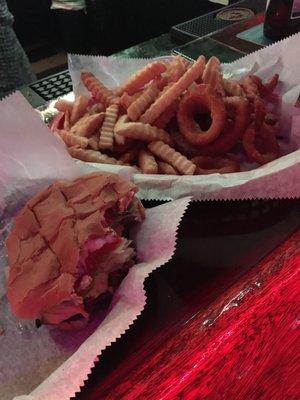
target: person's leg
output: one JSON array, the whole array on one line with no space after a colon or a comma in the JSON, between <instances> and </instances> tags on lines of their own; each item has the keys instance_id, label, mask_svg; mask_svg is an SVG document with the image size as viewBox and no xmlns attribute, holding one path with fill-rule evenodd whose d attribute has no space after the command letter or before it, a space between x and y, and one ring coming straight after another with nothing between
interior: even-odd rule
<instances>
[{"instance_id":1,"label":"person's leg","mask_svg":"<svg viewBox=\"0 0 300 400\"><path fill-rule=\"evenodd\" d=\"M28 59L13 30L13 17L10 13L7 7L6 0L0 0L0 95L1 97L19 87L30 83L34 81L35 77L33 73Z\"/></svg>"}]
</instances>

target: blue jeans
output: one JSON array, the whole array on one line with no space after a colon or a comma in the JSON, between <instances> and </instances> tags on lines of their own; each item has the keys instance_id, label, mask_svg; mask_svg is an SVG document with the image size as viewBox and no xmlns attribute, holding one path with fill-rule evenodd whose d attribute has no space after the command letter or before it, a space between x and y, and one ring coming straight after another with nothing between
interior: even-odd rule
<instances>
[{"instance_id":1,"label":"blue jeans","mask_svg":"<svg viewBox=\"0 0 300 400\"><path fill-rule=\"evenodd\" d=\"M7 7L6 0L0 0L0 98L21 86L28 84L35 80L35 77L31 69L31 66L25 53L17 38L13 29L13 17Z\"/></svg>"}]
</instances>

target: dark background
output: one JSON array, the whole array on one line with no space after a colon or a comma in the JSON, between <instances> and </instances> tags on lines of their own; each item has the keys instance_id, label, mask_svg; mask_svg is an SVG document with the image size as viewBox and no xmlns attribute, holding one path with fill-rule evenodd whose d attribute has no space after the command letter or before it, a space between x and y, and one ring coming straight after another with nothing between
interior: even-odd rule
<instances>
[{"instance_id":1,"label":"dark background","mask_svg":"<svg viewBox=\"0 0 300 400\"><path fill-rule=\"evenodd\" d=\"M15 18L15 30L20 41L32 62L54 53L63 47L68 51L68 46L76 45L80 51L80 46L86 46L86 51L102 54L111 54L158 35L169 31L171 26L184 21L217 9L219 5L211 3L207 0L88 0L88 11L87 15L83 12L70 13L62 12L54 12L50 10L51 0L7 0L8 5Z\"/></svg>"}]
</instances>

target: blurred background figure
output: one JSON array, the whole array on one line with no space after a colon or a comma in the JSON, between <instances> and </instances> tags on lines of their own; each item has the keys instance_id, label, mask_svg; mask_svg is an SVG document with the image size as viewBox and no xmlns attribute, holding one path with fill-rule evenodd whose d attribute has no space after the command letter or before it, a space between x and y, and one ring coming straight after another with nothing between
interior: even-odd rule
<instances>
[{"instance_id":1,"label":"blurred background figure","mask_svg":"<svg viewBox=\"0 0 300 400\"><path fill-rule=\"evenodd\" d=\"M35 80L35 76L31 69L31 67L27 57L22 47L19 42L13 29L13 16L9 11L7 5L6 0L0 0L0 97L4 96L8 93L23 85L33 82Z\"/></svg>"},{"instance_id":2,"label":"blurred background figure","mask_svg":"<svg viewBox=\"0 0 300 400\"><path fill-rule=\"evenodd\" d=\"M86 9L86 0L53 0L51 8L54 12L57 19L64 44L64 50L69 53L78 54L89 54L91 50L91 27L89 27Z\"/></svg>"},{"instance_id":3,"label":"blurred background figure","mask_svg":"<svg viewBox=\"0 0 300 400\"><path fill-rule=\"evenodd\" d=\"M34 79L25 52L29 60L32 68L39 80L67 69L67 53L84 54L110 55L170 31L171 26L209 12L219 9L225 0L213 0L216 4L209 0L70 0L0 0L0 46L1 52L0 71L0 93L5 93L29 82ZM238 0L230 0L230 3Z\"/></svg>"}]
</instances>

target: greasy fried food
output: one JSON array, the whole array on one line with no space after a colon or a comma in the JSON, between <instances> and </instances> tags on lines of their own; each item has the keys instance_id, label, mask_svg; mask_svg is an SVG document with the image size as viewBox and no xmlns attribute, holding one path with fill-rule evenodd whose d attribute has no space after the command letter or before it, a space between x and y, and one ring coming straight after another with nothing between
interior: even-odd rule
<instances>
[{"instance_id":1,"label":"greasy fried food","mask_svg":"<svg viewBox=\"0 0 300 400\"><path fill-rule=\"evenodd\" d=\"M219 59L213 56L208 61L204 70L202 78L203 83L208 84L216 91L222 96L225 96L225 92L223 86L221 70L221 67Z\"/></svg>"},{"instance_id":2,"label":"greasy fried food","mask_svg":"<svg viewBox=\"0 0 300 400\"><path fill-rule=\"evenodd\" d=\"M234 146L243 135L249 123L250 118L249 111L249 103L245 98L236 96L224 98L224 101L227 111L233 118L227 121L224 128L222 132L218 138L212 142L206 145L202 146L198 148L198 154L212 156L217 156L228 153Z\"/></svg>"},{"instance_id":3,"label":"greasy fried food","mask_svg":"<svg viewBox=\"0 0 300 400\"><path fill-rule=\"evenodd\" d=\"M65 111L71 112L73 107L74 102L62 99L58 99L55 104L55 107L58 111L63 112L67 112Z\"/></svg>"},{"instance_id":4,"label":"greasy fried food","mask_svg":"<svg viewBox=\"0 0 300 400\"><path fill-rule=\"evenodd\" d=\"M79 148L75 147L69 147L68 150L69 154L73 157L83 161L96 163L111 164L122 164L121 162L112 157L110 157L105 154L100 153L99 151L84 149Z\"/></svg>"},{"instance_id":5,"label":"greasy fried food","mask_svg":"<svg viewBox=\"0 0 300 400\"><path fill-rule=\"evenodd\" d=\"M107 105L116 97L113 92L105 87L92 73L88 72L82 72L81 75L81 79L83 83L90 93L92 94L93 98L99 102L103 103Z\"/></svg>"},{"instance_id":6,"label":"greasy fried food","mask_svg":"<svg viewBox=\"0 0 300 400\"><path fill-rule=\"evenodd\" d=\"M144 124L140 122L128 122L121 124L115 129L115 133L126 138L129 138L144 141L149 143L156 140L160 140L166 143L170 143L172 142L169 134L165 131L154 126L148 124Z\"/></svg>"},{"instance_id":7,"label":"greasy fried food","mask_svg":"<svg viewBox=\"0 0 300 400\"><path fill-rule=\"evenodd\" d=\"M279 145L276 139L274 132L275 127L267 124L263 124L260 130L256 131L253 125L249 126L245 133L243 137L243 143L244 149L247 155L250 160L259 164L262 165L274 160L279 157L280 153Z\"/></svg>"},{"instance_id":8,"label":"greasy fried food","mask_svg":"<svg viewBox=\"0 0 300 400\"><path fill-rule=\"evenodd\" d=\"M159 94L159 90L156 84L157 83L153 83L140 94L135 101L132 102L127 109L127 114L131 121L137 121L139 118L147 108L151 105L158 95Z\"/></svg>"},{"instance_id":9,"label":"greasy fried food","mask_svg":"<svg viewBox=\"0 0 300 400\"><path fill-rule=\"evenodd\" d=\"M178 173L171 165L167 163L162 161L158 161L157 163L158 167L158 172L159 174L172 175L178 175Z\"/></svg>"},{"instance_id":10,"label":"greasy fried food","mask_svg":"<svg viewBox=\"0 0 300 400\"><path fill-rule=\"evenodd\" d=\"M100 114L86 115L84 117L77 121L77 122L70 130L70 132L76 135L80 136L91 137L100 127L101 126L105 116L105 113L98 113Z\"/></svg>"},{"instance_id":11,"label":"greasy fried food","mask_svg":"<svg viewBox=\"0 0 300 400\"><path fill-rule=\"evenodd\" d=\"M71 111L70 118L70 122L71 126L75 124L86 112L86 111L88 104L88 98L84 96L78 96L75 100Z\"/></svg>"},{"instance_id":12,"label":"greasy fried food","mask_svg":"<svg viewBox=\"0 0 300 400\"><path fill-rule=\"evenodd\" d=\"M163 112L197 79L201 77L205 68L205 58L201 55L196 62L185 72L183 76L163 93L150 107L141 117L140 120L141 122L150 124L154 122L159 116Z\"/></svg>"},{"instance_id":13,"label":"greasy fried food","mask_svg":"<svg viewBox=\"0 0 300 400\"><path fill-rule=\"evenodd\" d=\"M83 137L75 135L74 134L67 131L61 130L57 131L57 132L64 142L68 147L77 146L78 146L81 148L86 148L89 144L89 140L85 137Z\"/></svg>"},{"instance_id":14,"label":"greasy fried food","mask_svg":"<svg viewBox=\"0 0 300 400\"><path fill-rule=\"evenodd\" d=\"M177 119L180 131L187 141L196 145L203 145L211 142L217 138L221 133L225 125L226 117L226 111L223 99L214 92L209 85L201 84L194 90L186 94L181 101L177 115ZM198 114L204 114L209 112L212 122L208 129L202 129L196 121L194 117Z\"/></svg>"},{"instance_id":15,"label":"greasy fried food","mask_svg":"<svg viewBox=\"0 0 300 400\"><path fill-rule=\"evenodd\" d=\"M170 121L176 114L179 106L179 99L177 99L172 103L170 104L158 118L154 121L153 125L157 126L159 128L164 129Z\"/></svg>"},{"instance_id":16,"label":"greasy fried food","mask_svg":"<svg viewBox=\"0 0 300 400\"><path fill-rule=\"evenodd\" d=\"M171 147L161 141L156 141L152 142L148 145L149 150L155 155L172 166L183 175L193 175L197 166L189 160L184 156L176 151Z\"/></svg>"},{"instance_id":17,"label":"greasy fried food","mask_svg":"<svg viewBox=\"0 0 300 400\"><path fill-rule=\"evenodd\" d=\"M221 174L237 172L240 170L237 162L228 158L221 157L198 156L193 158L192 157L192 161L197 167L195 174L198 175L206 175L215 173L219 173Z\"/></svg>"},{"instance_id":18,"label":"greasy fried food","mask_svg":"<svg viewBox=\"0 0 300 400\"><path fill-rule=\"evenodd\" d=\"M95 150L99 150L99 138L96 136L92 136L88 141L88 145L91 149Z\"/></svg>"},{"instance_id":19,"label":"greasy fried food","mask_svg":"<svg viewBox=\"0 0 300 400\"><path fill-rule=\"evenodd\" d=\"M100 133L99 141L98 145L100 150L112 150L113 148L114 136L114 130L115 126L118 116L118 112L119 108L118 105L114 104L107 108L105 114L104 121L101 128Z\"/></svg>"},{"instance_id":20,"label":"greasy fried food","mask_svg":"<svg viewBox=\"0 0 300 400\"><path fill-rule=\"evenodd\" d=\"M57 101L56 108L61 111L51 125L51 130L61 135L73 157L92 162L120 163L131 165L145 173L180 174L191 174L236 171L238 166L227 159L248 160L263 164L279 156L279 146L276 137L279 125L280 95L273 92L279 82L279 75L275 74L264 82L257 75L247 75L238 81L223 77L220 62L216 57L212 57L206 62L204 56L200 56L194 64L179 56L170 59L154 61L139 70L118 87L110 90L90 72L81 72L82 81L90 93L92 97L78 96L74 103L61 100ZM199 156L197 166L190 159ZM203 165L201 171L200 158Z\"/></svg>"},{"instance_id":21,"label":"greasy fried food","mask_svg":"<svg viewBox=\"0 0 300 400\"><path fill-rule=\"evenodd\" d=\"M146 174L157 174L158 172L158 166L152 153L145 149L141 149L138 156L138 164L142 172Z\"/></svg>"},{"instance_id":22,"label":"greasy fried food","mask_svg":"<svg viewBox=\"0 0 300 400\"><path fill-rule=\"evenodd\" d=\"M166 67L164 63L157 61L155 61L149 64L148 64L137 72L137 73L133 75L118 89L117 94L120 95L126 92L130 95L134 94L144 87L147 83L161 75L166 69Z\"/></svg>"}]
</instances>

